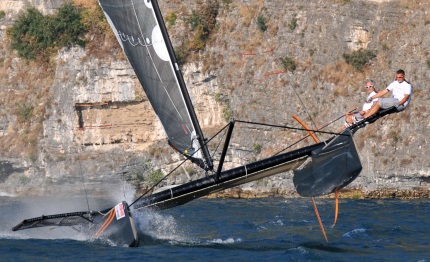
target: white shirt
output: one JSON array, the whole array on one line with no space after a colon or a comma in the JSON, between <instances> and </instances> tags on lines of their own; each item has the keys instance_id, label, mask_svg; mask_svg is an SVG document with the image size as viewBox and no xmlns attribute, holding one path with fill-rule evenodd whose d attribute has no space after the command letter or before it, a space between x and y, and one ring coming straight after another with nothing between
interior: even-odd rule
<instances>
[{"instance_id":1,"label":"white shirt","mask_svg":"<svg viewBox=\"0 0 430 262\"><path fill-rule=\"evenodd\" d=\"M407 101L402 105L407 106L411 99L412 95L412 87L408 82L404 81L403 80L400 84L397 80L393 82L387 87L387 91L388 90L392 92L392 97L397 99L400 101L406 96L404 95L409 95L409 97Z\"/></svg>"},{"instance_id":2,"label":"white shirt","mask_svg":"<svg viewBox=\"0 0 430 262\"><path fill-rule=\"evenodd\" d=\"M375 98L377 99L373 99L370 103L365 102L363 105L362 110L365 111L369 110L376 101L378 101L378 98ZM368 96L366 100L367 102L369 99L369 98L376 94L375 90L374 92L373 90Z\"/></svg>"}]
</instances>

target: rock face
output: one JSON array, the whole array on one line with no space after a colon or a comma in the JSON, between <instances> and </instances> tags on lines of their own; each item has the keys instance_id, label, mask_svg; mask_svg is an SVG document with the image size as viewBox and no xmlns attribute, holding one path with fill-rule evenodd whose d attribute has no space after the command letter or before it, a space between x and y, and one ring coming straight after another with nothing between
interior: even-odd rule
<instances>
[{"instance_id":1,"label":"rock face","mask_svg":"<svg viewBox=\"0 0 430 262\"><path fill-rule=\"evenodd\" d=\"M426 144L429 134L429 111L426 107L429 96L426 91L427 75L430 68L430 24L429 3L422 1L352 1L314 0L305 2L283 1L241 1L220 4L216 30L204 50L194 55L193 62L184 65L182 71L203 130L208 139L227 124L228 118L286 126L297 126L291 115L297 115L316 130L350 110L361 105L365 96L364 79L376 79L377 89L381 90L392 81L396 70L403 68L414 87L413 102L405 112L391 115L359 131L354 138L364 167L361 175L349 186L350 190L359 190L362 197L428 197L430 185L429 150ZM131 187L141 190L156 181L159 168L166 174L183 159L165 145L165 135L128 62L114 51L105 51L102 56L93 54L86 49L76 47L63 49L56 55L48 72L44 72L33 62L29 63L17 57L10 48L5 32L20 12L31 4L46 14L51 13L65 1L45 1L1 1L0 8L7 14L0 22L0 35L2 60L0 64L0 108L0 195L41 194L68 193L83 194L84 187L93 194L104 194L108 191L117 195ZM236 127L224 168L227 168L272 155L304 136L303 132L242 124ZM278 175L215 195L234 197L257 197L271 195L297 196L292 185L292 173ZM163 13L174 12L181 15L169 29L175 48L185 39L186 17L199 6L191 0L181 1L164 1L160 3ZM345 62L342 55L359 49L376 50L378 56L360 72ZM186 165L170 176L164 184L177 184L204 175ZM40 117L25 124L21 119L26 105L31 104ZM285 70L279 60L287 57L293 59L298 67L293 71ZM258 29L257 18L261 16L266 18L267 31ZM211 150L220 150L218 144L222 137L218 135L210 145ZM339 120L324 130L333 132L343 123ZM307 140L292 148L313 143ZM329 134L318 134L320 140L327 138Z\"/></svg>"}]
</instances>

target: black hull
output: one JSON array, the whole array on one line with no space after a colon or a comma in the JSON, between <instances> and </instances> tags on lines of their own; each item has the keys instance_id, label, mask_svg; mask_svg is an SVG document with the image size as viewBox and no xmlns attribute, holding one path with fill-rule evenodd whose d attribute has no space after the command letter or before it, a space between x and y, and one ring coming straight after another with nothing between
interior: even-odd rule
<instances>
[{"instance_id":1,"label":"black hull","mask_svg":"<svg viewBox=\"0 0 430 262\"><path fill-rule=\"evenodd\" d=\"M139 240L138 234L136 229L135 224L130 211L126 202L124 201L113 208L106 214L103 217L97 224L95 228L91 230L94 239L106 239L113 242L116 245L121 246L125 246L134 247L138 246Z\"/></svg>"},{"instance_id":2,"label":"black hull","mask_svg":"<svg viewBox=\"0 0 430 262\"><path fill-rule=\"evenodd\" d=\"M313 151L324 147L325 143L319 143L314 145L306 147L249 164L225 171L221 172L218 178L214 175L203 178L156 193L142 198L134 204L134 209L149 208L165 209L181 205L198 198L205 196L209 194L256 180L273 175L295 169L305 162L307 158L311 155Z\"/></svg>"},{"instance_id":3,"label":"black hull","mask_svg":"<svg viewBox=\"0 0 430 262\"><path fill-rule=\"evenodd\" d=\"M342 132L342 135L337 136L320 150L315 150L305 164L298 169L294 170L293 182L299 195L303 197L316 197L330 194L341 189L349 184L360 174L362 167L356 147L352 137L352 132L347 129Z\"/></svg>"},{"instance_id":4,"label":"black hull","mask_svg":"<svg viewBox=\"0 0 430 262\"><path fill-rule=\"evenodd\" d=\"M123 202L110 209L102 211L86 211L43 216L23 220L22 222L12 228L13 231L42 227L72 227L80 232L86 234L92 239L99 239L109 241L118 246L128 246L133 247L138 245L139 239L133 218L132 218L130 210L126 202L124 200Z\"/></svg>"},{"instance_id":5,"label":"black hull","mask_svg":"<svg viewBox=\"0 0 430 262\"><path fill-rule=\"evenodd\" d=\"M397 113L396 106L395 108L394 106L387 109L384 109L379 111L373 115L369 116L369 117L362 120L354 124L347 128L348 129L352 131L352 133L354 133L360 129L364 127L368 124L373 123L377 120L389 114L396 113Z\"/></svg>"}]
</instances>

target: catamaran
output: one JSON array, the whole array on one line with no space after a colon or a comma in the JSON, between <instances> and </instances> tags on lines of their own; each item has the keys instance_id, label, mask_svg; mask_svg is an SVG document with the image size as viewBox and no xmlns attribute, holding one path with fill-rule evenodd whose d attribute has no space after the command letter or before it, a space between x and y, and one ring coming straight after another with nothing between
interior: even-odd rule
<instances>
[{"instance_id":1,"label":"catamaran","mask_svg":"<svg viewBox=\"0 0 430 262\"><path fill-rule=\"evenodd\" d=\"M352 126L324 141L288 152L278 154L268 158L223 171L224 161L236 121L232 120L225 128L228 128L222 152L216 169L207 145L207 141L201 129L176 58L157 0L99 0L100 5L117 39L136 74L155 112L163 126L168 138L168 142L171 147L210 175L181 185L171 186L149 195L142 195L130 204L124 201L107 210L74 212L40 216L24 220L13 228L13 231L39 227L51 227L68 226L88 234L92 237L109 239L118 245L137 246L139 242L139 235L131 213L152 209L165 209L177 206L212 193L277 174L293 170L294 174L293 182L299 195L309 197L322 196L336 192L349 184L360 174L362 167L353 138L353 133L367 123L382 117L385 113L379 113Z\"/></svg>"}]
</instances>

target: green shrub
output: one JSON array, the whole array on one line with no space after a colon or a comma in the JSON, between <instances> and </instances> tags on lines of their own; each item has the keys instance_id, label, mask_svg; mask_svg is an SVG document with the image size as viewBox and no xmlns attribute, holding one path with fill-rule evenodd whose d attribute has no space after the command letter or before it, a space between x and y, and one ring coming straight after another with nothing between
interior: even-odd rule
<instances>
[{"instance_id":1,"label":"green shrub","mask_svg":"<svg viewBox=\"0 0 430 262\"><path fill-rule=\"evenodd\" d=\"M266 19L266 18L260 15L260 16L257 17L257 27L260 31L265 32L267 30Z\"/></svg>"},{"instance_id":2,"label":"green shrub","mask_svg":"<svg viewBox=\"0 0 430 262\"><path fill-rule=\"evenodd\" d=\"M429 58L426 62L427 65L430 70L430 60Z\"/></svg>"},{"instance_id":3,"label":"green shrub","mask_svg":"<svg viewBox=\"0 0 430 262\"><path fill-rule=\"evenodd\" d=\"M4 18L6 15L5 11L1 10L0 11L0 19Z\"/></svg>"},{"instance_id":4,"label":"green shrub","mask_svg":"<svg viewBox=\"0 0 430 262\"><path fill-rule=\"evenodd\" d=\"M151 183L154 184L160 181L164 176L163 172L161 170L157 170L152 172L151 172L148 177Z\"/></svg>"},{"instance_id":5,"label":"green shrub","mask_svg":"<svg viewBox=\"0 0 430 262\"><path fill-rule=\"evenodd\" d=\"M384 43L383 45L382 43L382 50L387 51L390 49L388 45Z\"/></svg>"},{"instance_id":6,"label":"green shrub","mask_svg":"<svg viewBox=\"0 0 430 262\"><path fill-rule=\"evenodd\" d=\"M29 8L26 13L20 15L14 25L6 31L11 40L11 45L13 49L17 51L19 56L29 59L34 59L40 56L45 57L62 47L77 44L81 46L85 46L84 35L87 31L81 20L81 8L74 6L70 3L66 3L59 8L57 14L46 16L42 15L39 11L34 8Z\"/></svg>"},{"instance_id":7,"label":"green shrub","mask_svg":"<svg viewBox=\"0 0 430 262\"><path fill-rule=\"evenodd\" d=\"M190 43L190 48L194 50L202 50L204 49L206 45L206 41L208 40L209 36L209 32L206 30L205 29L204 25L199 24L196 29L193 37L191 42Z\"/></svg>"},{"instance_id":8,"label":"green shrub","mask_svg":"<svg viewBox=\"0 0 430 262\"><path fill-rule=\"evenodd\" d=\"M33 106L24 104L25 105L20 105L19 108L18 117L19 115L19 122L24 123L28 123L31 119L33 115L34 106L33 108Z\"/></svg>"},{"instance_id":9,"label":"green shrub","mask_svg":"<svg viewBox=\"0 0 430 262\"><path fill-rule=\"evenodd\" d=\"M225 103L224 106L222 113L223 117L226 122L229 122L233 117L233 115L231 105L229 101Z\"/></svg>"},{"instance_id":10,"label":"green shrub","mask_svg":"<svg viewBox=\"0 0 430 262\"><path fill-rule=\"evenodd\" d=\"M291 72L295 71L296 67L296 63L292 58L288 57L283 57L285 58L280 58L281 63L284 69Z\"/></svg>"},{"instance_id":11,"label":"green shrub","mask_svg":"<svg viewBox=\"0 0 430 262\"><path fill-rule=\"evenodd\" d=\"M198 11L193 10L192 13L188 19L188 23L190 24L192 30L195 30L198 26L203 24L203 20L202 20L197 12Z\"/></svg>"},{"instance_id":12,"label":"green shrub","mask_svg":"<svg viewBox=\"0 0 430 262\"><path fill-rule=\"evenodd\" d=\"M177 62L179 66L183 66L186 62L189 54L189 52L188 48L186 44L183 44L175 48L175 54Z\"/></svg>"},{"instance_id":13,"label":"green shrub","mask_svg":"<svg viewBox=\"0 0 430 262\"><path fill-rule=\"evenodd\" d=\"M363 71L363 66L367 64L374 58L376 58L376 51L370 50L359 49L348 54L346 53L343 54L343 57L347 63L352 65L355 69L361 72Z\"/></svg>"},{"instance_id":14,"label":"green shrub","mask_svg":"<svg viewBox=\"0 0 430 262\"><path fill-rule=\"evenodd\" d=\"M191 28L194 32L189 45L190 49L195 50L200 50L204 49L208 40L216 25L216 18L218 14L218 7L219 9L218 3L214 2L208 2L210 3L203 4L198 11L194 10L188 19L188 23L190 24Z\"/></svg>"},{"instance_id":15,"label":"green shrub","mask_svg":"<svg viewBox=\"0 0 430 262\"><path fill-rule=\"evenodd\" d=\"M26 185L31 182L31 179L28 177L24 175L23 175L18 178L19 182L19 184L24 185Z\"/></svg>"},{"instance_id":16,"label":"green shrub","mask_svg":"<svg viewBox=\"0 0 430 262\"><path fill-rule=\"evenodd\" d=\"M295 31L294 30L297 26L298 25L297 22L296 14L294 14L292 19L291 19L289 24L288 25L288 26L291 31Z\"/></svg>"},{"instance_id":17,"label":"green shrub","mask_svg":"<svg viewBox=\"0 0 430 262\"><path fill-rule=\"evenodd\" d=\"M69 46L73 44L77 44L80 46L85 46L85 41L82 39L87 31L82 21L82 9L73 5L69 3L61 6L56 14L53 19L55 23L54 30L55 28L55 34L59 37L58 41L57 46L61 47L65 46Z\"/></svg>"},{"instance_id":18,"label":"green shrub","mask_svg":"<svg viewBox=\"0 0 430 262\"><path fill-rule=\"evenodd\" d=\"M165 17L167 22L169 26L173 26L175 24L177 17L176 13L174 12L169 12Z\"/></svg>"},{"instance_id":19,"label":"green shrub","mask_svg":"<svg viewBox=\"0 0 430 262\"><path fill-rule=\"evenodd\" d=\"M228 97L224 95L219 93L215 93L214 95L214 99L215 101L223 106L222 114L225 121L228 122L233 118L232 110L230 101Z\"/></svg>"},{"instance_id":20,"label":"green shrub","mask_svg":"<svg viewBox=\"0 0 430 262\"><path fill-rule=\"evenodd\" d=\"M261 153L262 147L262 145L260 144L253 144L253 150L255 154L257 154Z\"/></svg>"}]
</instances>

